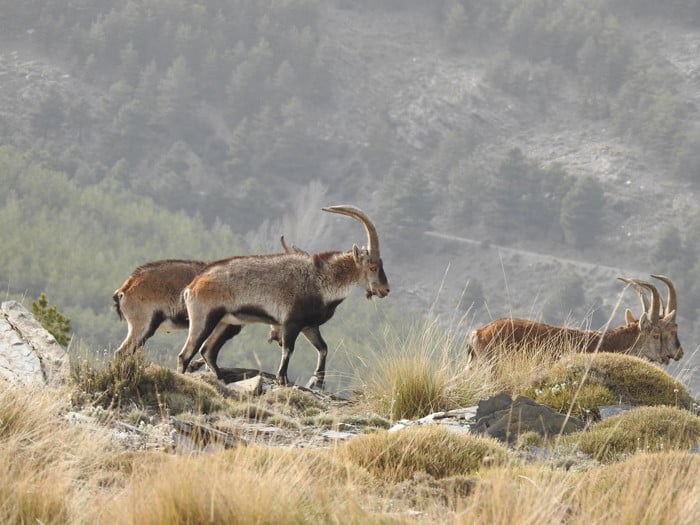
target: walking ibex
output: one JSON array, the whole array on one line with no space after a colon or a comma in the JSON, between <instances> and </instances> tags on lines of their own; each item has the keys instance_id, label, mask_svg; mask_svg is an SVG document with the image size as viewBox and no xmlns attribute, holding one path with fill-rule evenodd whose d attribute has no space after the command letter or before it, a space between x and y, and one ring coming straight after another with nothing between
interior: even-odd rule
<instances>
[{"instance_id":1,"label":"walking ibex","mask_svg":"<svg viewBox=\"0 0 700 525\"><path fill-rule=\"evenodd\" d=\"M188 329L187 311L182 296L182 291L210 262L191 260L168 259L150 262L136 268L120 288L113 293L114 306L120 320L126 320L128 328L127 336L115 352L115 356L131 355L144 346L145 342L157 332L169 332ZM307 254L294 245L288 247L282 235L280 241L286 253ZM221 338L212 343L216 346L221 346L229 339L223 333ZM267 341L278 340L277 332L272 327Z\"/></svg>"},{"instance_id":2,"label":"walking ibex","mask_svg":"<svg viewBox=\"0 0 700 525\"><path fill-rule=\"evenodd\" d=\"M472 331L468 338L468 349L471 354L477 357L489 356L502 350L507 351L516 350L546 343L567 343L582 352L610 352L625 353L646 358L651 361L666 364L672 359L681 359L683 352L677 337L677 327L675 320L676 294L673 285L669 279L662 276L652 276L665 282L669 289L669 297L665 312L657 289L648 282L636 279L620 278L630 284L640 296L644 310L639 319L635 319L628 309L625 314L627 324L602 331L555 326L525 319L509 318L498 319ZM647 303L642 289L651 291L651 300Z\"/></svg>"},{"instance_id":3,"label":"walking ibex","mask_svg":"<svg viewBox=\"0 0 700 525\"><path fill-rule=\"evenodd\" d=\"M390 291L380 255L378 234L374 224L364 212L354 206L343 205L324 208L325 211L347 215L356 219L364 225L367 234L368 248L360 248L355 244L349 252L328 252L312 254L297 253L274 255L255 255L230 258L210 264L187 286L183 294L190 323L188 338L179 356L179 370L184 373L195 353L199 350L210 369L220 376L217 360L220 345L215 344L223 334L231 338L240 331L244 325L252 323L267 323L277 328L282 349L282 356L276 379L282 384L288 384L287 369L299 333L303 334L318 351L317 365L309 385L323 388L327 347L318 328L333 316L336 308L349 294L355 284L362 286L368 299L374 296L385 297Z\"/></svg>"}]
</instances>

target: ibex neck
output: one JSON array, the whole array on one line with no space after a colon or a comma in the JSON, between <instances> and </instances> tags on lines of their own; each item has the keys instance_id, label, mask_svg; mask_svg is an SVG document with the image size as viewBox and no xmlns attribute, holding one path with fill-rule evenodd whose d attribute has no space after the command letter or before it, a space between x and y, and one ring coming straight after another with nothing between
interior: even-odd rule
<instances>
[{"instance_id":1,"label":"ibex neck","mask_svg":"<svg viewBox=\"0 0 700 525\"><path fill-rule=\"evenodd\" d=\"M626 353L633 349L639 339L640 333L637 324L633 324L609 329L603 332L598 332L597 337L593 337L588 345L587 351L591 352L597 351Z\"/></svg>"},{"instance_id":2,"label":"ibex neck","mask_svg":"<svg viewBox=\"0 0 700 525\"><path fill-rule=\"evenodd\" d=\"M322 285L326 294L331 298L338 299L344 299L350 292L353 286L358 283L360 273L353 256L351 252L328 252L314 255L314 261L320 272Z\"/></svg>"}]
</instances>

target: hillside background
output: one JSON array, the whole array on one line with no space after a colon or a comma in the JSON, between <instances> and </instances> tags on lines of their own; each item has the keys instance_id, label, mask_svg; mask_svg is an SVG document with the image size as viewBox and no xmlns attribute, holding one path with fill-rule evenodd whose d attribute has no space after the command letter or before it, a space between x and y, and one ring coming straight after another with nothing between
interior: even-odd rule
<instances>
[{"instance_id":1,"label":"hillside background","mask_svg":"<svg viewBox=\"0 0 700 525\"><path fill-rule=\"evenodd\" d=\"M460 332L506 314L599 328L609 320L621 324L624 307L640 313L637 297L615 278L667 274L679 290L679 334L687 356L669 370L699 393L700 285L700 206L700 1L585 0L384 1L132 0L125 3L107 0L0 0L0 282L7 297L30 302L42 292L72 320L75 337L71 348L110 354L127 332L111 309L111 294L137 265L160 257L214 259L244 253L279 250L279 235L308 250L347 249L366 240L358 223L321 213L322 205L356 203L377 221L391 296L368 304L358 290L325 329L338 384L345 384L364 357L381 350L382 325L430 317ZM222 362L275 368L279 351L264 344L264 326L238 337L222 351ZM148 351L152 357L173 365L185 334L154 337ZM310 345L300 346L292 362L292 375L306 376L316 360Z\"/></svg>"}]
</instances>

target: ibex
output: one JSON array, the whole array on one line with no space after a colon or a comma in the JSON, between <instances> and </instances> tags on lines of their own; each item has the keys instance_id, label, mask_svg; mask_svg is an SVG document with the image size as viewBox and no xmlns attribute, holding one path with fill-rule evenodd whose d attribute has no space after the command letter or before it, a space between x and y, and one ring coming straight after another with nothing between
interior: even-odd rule
<instances>
[{"instance_id":1,"label":"ibex","mask_svg":"<svg viewBox=\"0 0 700 525\"><path fill-rule=\"evenodd\" d=\"M620 278L634 287L638 292L642 305L643 311L655 310L651 304L646 302L646 296L639 291L639 287L650 290L652 294L652 299L656 296L658 307L656 311L658 317L661 330L661 347L662 357L665 357L664 364L668 363L670 359L679 360L683 357L684 353L683 349L678 337L678 327L676 322L677 302L677 295L675 287L671 280L667 277L662 275L651 275L652 278L662 281L667 287L667 299L665 307L658 294L654 294L655 287L642 281L638 281ZM629 315L629 311L626 311L627 322L635 322L634 317Z\"/></svg>"},{"instance_id":2,"label":"ibex","mask_svg":"<svg viewBox=\"0 0 700 525\"><path fill-rule=\"evenodd\" d=\"M639 319L635 320L630 310L625 312L626 325L601 331L555 326L529 320L513 318L498 319L472 331L468 337L468 350L475 357L487 356L502 349L515 350L548 342L557 343L569 342L575 348L584 352L610 352L625 353L646 358L651 361L667 364L670 358L679 359L682 355L679 342L673 353L667 349L677 343L675 322L670 322L675 316L675 312L668 311L665 317L661 313L661 299L655 287L646 281L621 278L631 284L642 299L644 310ZM675 306L675 290L669 280L663 278L669 287L669 306ZM648 307L641 288L651 291L651 300Z\"/></svg>"},{"instance_id":3,"label":"ibex","mask_svg":"<svg viewBox=\"0 0 700 525\"><path fill-rule=\"evenodd\" d=\"M385 297L390 290L380 256L378 235L374 224L364 212L354 206L343 205L323 208L324 211L347 215L360 221L367 232L368 248L360 248L355 244L349 252L326 252L309 255L298 253L275 255L255 255L230 258L210 264L187 286L183 294L190 323L187 340L178 357L179 371L185 372L190 361L199 349L210 370L220 376L217 359L220 346L214 344L224 333L231 337L240 331L244 325L252 323L266 323L277 327L282 348L282 355L277 377L279 384L288 384L287 370L298 334L302 333L317 350L317 365L309 385L323 388L327 347L318 328L332 317L338 305L345 299L356 284L364 288L368 299L374 296Z\"/></svg>"},{"instance_id":4,"label":"ibex","mask_svg":"<svg viewBox=\"0 0 700 525\"><path fill-rule=\"evenodd\" d=\"M168 332L188 329L187 311L182 296L182 291L210 262L191 260L168 259L150 262L136 268L120 288L113 293L114 307L120 319L126 320L128 327L127 336L115 352L116 356L132 355L144 346L145 342L157 332ZM282 235L280 241L286 253L307 254L294 245L288 247ZM279 339L273 326L268 337L268 342ZM229 339L223 334L215 343L220 347Z\"/></svg>"}]
</instances>

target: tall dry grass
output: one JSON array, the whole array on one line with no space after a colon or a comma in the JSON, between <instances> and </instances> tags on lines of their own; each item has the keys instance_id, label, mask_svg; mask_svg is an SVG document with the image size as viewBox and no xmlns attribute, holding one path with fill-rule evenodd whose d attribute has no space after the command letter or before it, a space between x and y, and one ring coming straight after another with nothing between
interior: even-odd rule
<instances>
[{"instance_id":1,"label":"tall dry grass","mask_svg":"<svg viewBox=\"0 0 700 525\"><path fill-rule=\"evenodd\" d=\"M111 523L154 525L166 524L222 523L233 524L267 523L274 524L328 523L358 523L377 522L372 511L363 509L359 495L361 490L371 485L371 479L361 470L339 463L323 451L271 450L263 448L252 447L204 456L187 457L169 456L158 463L136 469L128 486L105 510L103 519Z\"/></svg>"},{"instance_id":2,"label":"tall dry grass","mask_svg":"<svg viewBox=\"0 0 700 525\"><path fill-rule=\"evenodd\" d=\"M421 417L431 413L471 405L497 391L497 386L489 376L488 370L485 366L471 364L467 354L464 338L455 331L446 330L433 320L408 326L389 328L375 352L374 360L363 370L360 390L365 401L378 413L393 420Z\"/></svg>"},{"instance_id":3,"label":"tall dry grass","mask_svg":"<svg viewBox=\"0 0 700 525\"><path fill-rule=\"evenodd\" d=\"M105 435L71 425L63 416L68 408L68 392L13 386L0 380L0 495L0 523L59 523L82 522L87 510L95 494L101 491L100 485L109 477L109 483L116 483L129 467L122 464L117 457L123 452L113 447Z\"/></svg>"}]
</instances>

